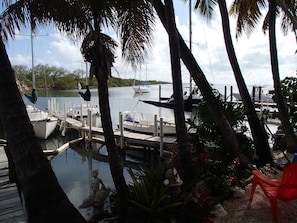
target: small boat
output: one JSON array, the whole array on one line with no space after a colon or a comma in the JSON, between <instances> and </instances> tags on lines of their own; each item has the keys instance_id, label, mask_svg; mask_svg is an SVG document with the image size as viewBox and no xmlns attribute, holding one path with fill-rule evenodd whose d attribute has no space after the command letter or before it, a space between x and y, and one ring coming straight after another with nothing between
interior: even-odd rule
<instances>
[{"instance_id":1,"label":"small boat","mask_svg":"<svg viewBox=\"0 0 297 223\"><path fill-rule=\"evenodd\" d=\"M156 132L157 135L161 134L160 133L160 122L156 120L157 126L155 124L155 120L150 120L145 118L143 113L134 111L125 111L127 112L123 112L123 126L124 130L134 132L152 135ZM175 135L176 133L176 126L174 120L170 119L163 119L163 131L164 135Z\"/></svg>"},{"instance_id":2,"label":"small boat","mask_svg":"<svg viewBox=\"0 0 297 223\"><path fill-rule=\"evenodd\" d=\"M188 112L192 112L193 107L197 106L202 102L203 98L198 89L194 89L189 95L187 92L184 92L184 111ZM163 98L162 97L163 101L157 101L143 100L142 102L156 106L170 109L174 109L174 100L173 95L169 98Z\"/></svg>"},{"instance_id":3,"label":"small boat","mask_svg":"<svg viewBox=\"0 0 297 223\"><path fill-rule=\"evenodd\" d=\"M150 91L150 84L147 82L143 81L139 81L139 84L137 85L134 84L133 87L134 92L140 94L145 93L149 93Z\"/></svg>"},{"instance_id":4,"label":"small boat","mask_svg":"<svg viewBox=\"0 0 297 223\"><path fill-rule=\"evenodd\" d=\"M82 116L84 118L88 116L88 112L89 110L91 111L91 115L99 115L99 107L97 105L83 104L82 105L76 106L73 107L68 110L67 115L68 116L74 118L80 118Z\"/></svg>"},{"instance_id":5,"label":"small boat","mask_svg":"<svg viewBox=\"0 0 297 223\"><path fill-rule=\"evenodd\" d=\"M48 112L46 112L42 110L37 108L30 105L27 105L26 107L29 118L33 126L36 136L41 139L47 139L49 136L55 129L57 125L58 119L55 117L49 115Z\"/></svg>"}]
</instances>

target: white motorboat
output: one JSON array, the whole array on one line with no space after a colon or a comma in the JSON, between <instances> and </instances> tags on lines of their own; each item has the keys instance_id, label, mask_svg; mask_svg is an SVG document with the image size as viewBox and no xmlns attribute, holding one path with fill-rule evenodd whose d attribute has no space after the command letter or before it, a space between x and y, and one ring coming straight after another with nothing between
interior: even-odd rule
<instances>
[{"instance_id":1,"label":"white motorboat","mask_svg":"<svg viewBox=\"0 0 297 223\"><path fill-rule=\"evenodd\" d=\"M27 105L26 107L29 118L33 126L36 136L41 139L47 139L49 136L55 129L57 125L58 119L55 117L49 115L48 112L46 112L40 109L34 107L30 105Z\"/></svg>"},{"instance_id":2,"label":"white motorboat","mask_svg":"<svg viewBox=\"0 0 297 223\"><path fill-rule=\"evenodd\" d=\"M145 119L143 113L139 112L131 111L125 111L127 112L123 112L123 126L124 130L134 132L152 135L155 133L160 136L160 131L161 127L160 125L160 121L156 120L157 121L153 120ZM166 135L175 135L176 133L176 126L174 120L168 119L164 119L163 117L163 134Z\"/></svg>"},{"instance_id":3,"label":"white motorboat","mask_svg":"<svg viewBox=\"0 0 297 223\"><path fill-rule=\"evenodd\" d=\"M74 118L80 118L82 116L84 118L88 116L88 112L89 110L91 111L91 115L99 115L99 107L96 105L85 104L81 104L81 105L74 106L67 111L67 116Z\"/></svg>"}]
</instances>

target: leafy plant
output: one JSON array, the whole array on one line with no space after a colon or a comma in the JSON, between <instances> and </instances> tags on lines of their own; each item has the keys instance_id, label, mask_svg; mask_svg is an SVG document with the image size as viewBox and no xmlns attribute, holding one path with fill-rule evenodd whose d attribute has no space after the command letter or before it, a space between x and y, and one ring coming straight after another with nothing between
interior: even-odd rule
<instances>
[{"instance_id":1,"label":"leafy plant","mask_svg":"<svg viewBox=\"0 0 297 223\"><path fill-rule=\"evenodd\" d=\"M168 167L161 164L154 168L142 167L141 171L134 172L131 168L128 170L131 177L133 183L129 185L128 211L126 214L126 222L143 222L150 223L157 222L159 223L176 222L180 215L181 215L185 212L185 208L189 199L189 196L181 193L174 196L170 193L171 191L170 185L167 185L163 183L166 178L166 172Z\"/></svg>"}]
</instances>

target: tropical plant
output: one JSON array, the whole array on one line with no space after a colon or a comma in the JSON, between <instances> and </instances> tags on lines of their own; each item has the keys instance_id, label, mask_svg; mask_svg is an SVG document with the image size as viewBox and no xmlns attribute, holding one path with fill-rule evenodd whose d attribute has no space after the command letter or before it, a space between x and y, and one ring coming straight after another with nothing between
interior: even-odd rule
<instances>
[{"instance_id":1,"label":"tropical plant","mask_svg":"<svg viewBox=\"0 0 297 223\"><path fill-rule=\"evenodd\" d=\"M201 105L197 109L195 116L193 120L189 119L187 121L189 125L189 130L195 133L191 135L191 142L194 146L196 155L204 152L209 149L220 150L225 151L225 154L230 154L227 156L231 157L227 160L233 160L237 157L232 156L232 151L228 151L228 148L224 148L224 145L221 136L220 131L217 125L214 121L212 116L209 114L209 110L205 103L201 103ZM225 102L221 102L223 107L225 108L225 113L227 117L232 128L236 134L237 139L240 145L241 151L251 160L253 160L254 149L254 145L249 137L245 133L248 128L244 125L245 121L245 114L244 110L241 105L234 106L233 104ZM216 91L216 95L220 100L221 95Z\"/></svg>"},{"instance_id":2,"label":"tropical plant","mask_svg":"<svg viewBox=\"0 0 297 223\"><path fill-rule=\"evenodd\" d=\"M211 19L215 5L218 2L221 17L222 21L222 25L225 43L226 48L230 63L233 70L234 75L244 106L247 118L249 122L257 154L258 154L258 165L264 165L272 162L272 158L269 147L267 134L263 125L260 121L256 113L254 105L246 85L239 65L237 59L232 41L228 16L227 6L225 0L220 0L216 1L208 0L207 2L198 0L195 5L195 9L199 9L199 13Z\"/></svg>"},{"instance_id":3,"label":"tropical plant","mask_svg":"<svg viewBox=\"0 0 297 223\"><path fill-rule=\"evenodd\" d=\"M142 167L140 171L134 171L130 169L128 171L131 177L132 182L129 186L128 205L126 216L126 222L147 222L145 223L154 222L176 222L179 217L186 211L185 208L190 198L188 195L181 193L174 195L170 193L171 189L170 185L165 183L166 181L166 173L169 167L165 165L159 164L154 167ZM114 198L116 201L116 194L114 194Z\"/></svg>"},{"instance_id":4,"label":"tropical plant","mask_svg":"<svg viewBox=\"0 0 297 223\"><path fill-rule=\"evenodd\" d=\"M212 88L208 82L202 70L196 61L188 47L179 33L178 34L179 38L180 50L181 59L189 71L191 76L201 92L210 112L220 129L224 143L224 144L228 145L231 150L233 150L234 154L240 157L242 163L247 165L251 162L245 157L245 155L241 153L238 142L237 143L236 137L224 113L221 105L216 98L212 91ZM151 1L161 21L167 32L169 32L166 21L165 10L162 1L158 0L154 1Z\"/></svg>"},{"instance_id":5,"label":"tropical plant","mask_svg":"<svg viewBox=\"0 0 297 223\"><path fill-rule=\"evenodd\" d=\"M285 135L288 146L288 151L292 152L296 151L297 145L297 139L295 135L292 127L289 120L289 116L285 106L281 88L279 73L277 50L276 43L275 28L275 24L276 14L279 14L279 8L281 8L285 14L284 14L282 22L282 27L286 34L288 27L292 27L292 30L296 32L296 2L288 0L278 1L278 2L269 0L268 7L268 13L265 17L263 27L264 32L269 28L269 33L270 59L273 79L275 94L275 100L277 104L279 112L279 118L280 118ZM243 33L244 30L248 34L250 34L259 20L262 15L262 10L267 8L267 0L243 1L236 0L234 1L230 10L230 13L237 16L237 22L236 35L237 37ZM280 3L279 5L276 3Z\"/></svg>"},{"instance_id":6,"label":"tropical plant","mask_svg":"<svg viewBox=\"0 0 297 223\"><path fill-rule=\"evenodd\" d=\"M69 200L60 185L51 167L49 162L44 155L38 139L36 137L32 125L30 121L22 98L17 86L15 76L6 52L2 37L0 37L0 66L2 70L0 77L0 104L0 118L8 144L9 150L7 156L12 158L15 168L18 188L22 192L24 200L23 201L26 208L27 217L30 222L59 222L63 219L68 219L64 222L74 222L81 223L86 221Z\"/></svg>"},{"instance_id":7,"label":"tropical plant","mask_svg":"<svg viewBox=\"0 0 297 223\"><path fill-rule=\"evenodd\" d=\"M174 114L176 126L177 140L178 146L179 156L181 163L181 167L180 171L185 184L189 183L192 179L193 169L191 165L191 161L189 149L190 145L189 146L188 140L187 129L185 123L184 104L181 73L180 56L179 41L176 26L173 5L172 0L166 0L165 5L166 17L168 29L171 63L172 74L174 99Z\"/></svg>"},{"instance_id":8,"label":"tropical plant","mask_svg":"<svg viewBox=\"0 0 297 223\"><path fill-rule=\"evenodd\" d=\"M110 161L110 166L115 186L121 200L122 207L125 208L126 196L128 189L123 174L118 152L115 148L115 144L112 126L108 96L108 80L111 75L111 69L114 59L114 50L117 45L114 40L102 32L103 26L111 26L116 30L121 38L123 47L122 48L123 56L135 66L138 62L143 60L143 54L146 50L146 45L150 40L154 15L151 8L147 1L85 1L81 0L73 1L53 1L34 0L30 1L17 1L6 10L1 16L1 35L5 37L9 35L14 36L14 29L28 25L33 31L40 26L45 25L53 21L60 31L65 31L71 36L84 38L82 48L82 52L85 57L91 64L90 76L95 76L98 82L99 102L103 128ZM25 198L29 199L31 194L25 194ZM13 3L10 1L5 1L7 5ZM28 205L35 205L29 202Z\"/></svg>"}]
</instances>

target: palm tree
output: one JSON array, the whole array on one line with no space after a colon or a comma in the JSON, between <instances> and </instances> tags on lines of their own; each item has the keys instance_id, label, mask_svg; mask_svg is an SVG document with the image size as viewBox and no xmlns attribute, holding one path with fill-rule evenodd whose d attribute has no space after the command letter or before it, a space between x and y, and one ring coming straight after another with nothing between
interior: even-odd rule
<instances>
[{"instance_id":1,"label":"palm tree","mask_svg":"<svg viewBox=\"0 0 297 223\"><path fill-rule=\"evenodd\" d=\"M238 156L243 164L248 165L250 162L242 152L239 145L234 132L224 113L224 110L221 103L215 96L212 89L205 76L202 70L196 61L180 34L178 33L179 42L180 48L180 55L183 62L189 71L192 78L199 88L202 94L208 108L211 114L218 126L221 132L224 143L224 148L226 148L229 152L235 156ZM163 25L167 32L169 32L168 27L166 21L165 11L163 3L159 0L153 0L152 3Z\"/></svg>"},{"instance_id":2,"label":"palm tree","mask_svg":"<svg viewBox=\"0 0 297 223\"><path fill-rule=\"evenodd\" d=\"M81 49L86 60L91 63L90 76L95 76L98 82L99 102L103 128L110 161L110 165L111 171L116 188L122 204L126 203L126 197L128 192L128 188L124 179L122 166L120 165L119 154L116 148L113 134L108 95L108 79L111 74L111 67L114 61L114 50L116 43L109 37L101 32L104 25L113 27L118 33L122 41L122 50L124 58L131 62L134 67L138 62L143 60L143 56L146 50L146 44L150 41L153 21L154 18L150 4L145 1L95 1L97 0L89 1L80 0L74 1L55 1L33 0L31 1L18 1L14 5L10 6L2 16L1 32L5 36L14 35L14 29L29 24L33 29L53 21L60 30L75 37L85 37Z\"/></svg>"},{"instance_id":3,"label":"palm tree","mask_svg":"<svg viewBox=\"0 0 297 223\"><path fill-rule=\"evenodd\" d=\"M293 20L296 19L296 4L289 0L280 0L274 4L269 6L274 8L269 8L268 17L266 14L263 26L263 30L269 29L269 38L270 47L271 63L272 71L275 93L275 97L279 112L279 117L281 121L286 140L288 147L288 151L293 153L293 152L297 151L297 139L294 133L292 125L290 124L288 112L285 105L282 93L278 67L277 51L276 44L275 31L275 27L269 27L274 26L275 22L271 14L279 14L276 7L276 3L280 2L282 6L281 8L283 9L284 5L289 9L284 11L284 13L292 12L293 16L284 16L282 26L284 31L291 25L296 33L296 26ZM231 14L237 14L237 37L242 34L243 31L250 33L253 29L261 16L262 15L261 10L267 8L266 1L264 0L242 1L238 0L234 1L230 10Z\"/></svg>"},{"instance_id":4,"label":"palm tree","mask_svg":"<svg viewBox=\"0 0 297 223\"><path fill-rule=\"evenodd\" d=\"M219 6L225 43L226 48L230 63L233 70L234 74L237 84L244 106L245 111L251 130L252 135L254 142L255 147L258 157L257 161L259 165L264 165L272 162L272 158L269 147L267 134L263 125L260 121L257 115L251 98L243 77L241 71L235 52L232 40L229 21L227 8L225 0L217 0ZM211 18L211 14L215 7L216 1L207 1L207 4L202 1L197 0L195 6L196 9L200 9L201 14Z\"/></svg>"},{"instance_id":5,"label":"palm tree","mask_svg":"<svg viewBox=\"0 0 297 223\"><path fill-rule=\"evenodd\" d=\"M165 3L166 18L169 32L168 31L169 40L171 61L172 75L173 84L174 100L174 113L176 126L177 138L178 145L180 158L182 167L181 169L181 173L183 180L186 184L192 181L194 172L191 166L191 160L189 150L189 142L187 133L187 129L185 124L184 107L184 103L183 94L181 73L180 58L180 54L178 34L176 28L174 12L172 0L166 0Z\"/></svg>"},{"instance_id":6,"label":"palm tree","mask_svg":"<svg viewBox=\"0 0 297 223\"><path fill-rule=\"evenodd\" d=\"M61 188L49 162L45 157L38 140L35 135L32 125L28 117L26 109L22 98L17 86L14 72L9 61L2 38L0 38L0 66L2 71L0 77L0 104L0 117L7 140L9 148L9 152L13 160L17 177L17 182L19 190L23 193L28 219L31 223L38 222L60 222L62 218L68 220L64 222L74 222L81 223L86 221L68 199L62 188Z\"/></svg>"}]
</instances>

